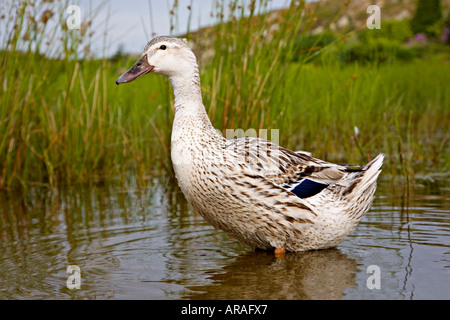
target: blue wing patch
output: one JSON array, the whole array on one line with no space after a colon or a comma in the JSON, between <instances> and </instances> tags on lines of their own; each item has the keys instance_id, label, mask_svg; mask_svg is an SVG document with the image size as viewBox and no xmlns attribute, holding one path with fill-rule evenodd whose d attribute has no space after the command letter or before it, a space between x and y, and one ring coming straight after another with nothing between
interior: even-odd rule
<instances>
[{"instance_id":1,"label":"blue wing patch","mask_svg":"<svg viewBox=\"0 0 450 320\"><path fill-rule=\"evenodd\" d=\"M300 198L307 198L316 195L328 186L327 184L320 183L307 179L305 179L299 183L296 187L291 190L291 192L295 194Z\"/></svg>"}]
</instances>

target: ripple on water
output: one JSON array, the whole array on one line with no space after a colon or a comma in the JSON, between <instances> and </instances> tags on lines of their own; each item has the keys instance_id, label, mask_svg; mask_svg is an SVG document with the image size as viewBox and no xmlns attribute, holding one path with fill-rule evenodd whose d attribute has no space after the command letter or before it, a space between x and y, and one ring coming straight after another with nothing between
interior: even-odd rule
<instances>
[{"instance_id":1,"label":"ripple on water","mask_svg":"<svg viewBox=\"0 0 450 320\"><path fill-rule=\"evenodd\" d=\"M131 189L126 192L118 192L113 188L73 189L57 194L35 192L30 199L21 201L19 196L0 197L0 272L0 299L207 299L313 299L317 298L346 299L378 299L450 298L450 201L446 195L417 196L409 201L390 197L389 188L380 188L373 207L353 233L337 249L287 255L286 259L277 259L270 253L254 251L214 228L189 208L180 194L155 185L145 189ZM78 264L82 272L82 290L70 290L66 288L67 265ZM380 266L383 284L380 290L369 290L367 286L367 268L372 265Z\"/></svg>"}]
</instances>

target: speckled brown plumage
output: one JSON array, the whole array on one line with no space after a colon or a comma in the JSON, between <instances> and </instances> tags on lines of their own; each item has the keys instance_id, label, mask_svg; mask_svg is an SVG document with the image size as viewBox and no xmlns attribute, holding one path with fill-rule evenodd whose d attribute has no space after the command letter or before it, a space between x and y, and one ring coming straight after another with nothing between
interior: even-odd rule
<instances>
[{"instance_id":1,"label":"speckled brown plumage","mask_svg":"<svg viewBox=\"0 0 450 320\"><path fill-rule=\"evenodd\" d=\"M383 154L379 156L365 166L357 170L318 159L304 153L294 152L276 145L269 141L251 137L227 140L213 128L203 105L200 87L200 80L196 58L184 40L170 37L157 37L146 46L143 56L147 59L149 71L168 77L174 89L175 103L175 115L172 133L172 162L179 185L187 200L208 222L252 247L271 250L276 248L297 251L335 247L354 229L371 205L376 187L376 181L381 169ZM130 75L124 74L117 83L129 82Z\"/></svg>"}]
</instances>

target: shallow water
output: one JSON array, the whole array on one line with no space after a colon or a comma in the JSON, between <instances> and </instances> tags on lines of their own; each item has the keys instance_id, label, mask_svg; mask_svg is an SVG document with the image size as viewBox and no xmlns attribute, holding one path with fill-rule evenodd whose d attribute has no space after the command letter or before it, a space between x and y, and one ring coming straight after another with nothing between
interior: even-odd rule
<instances>
[{"instance_id":1,"label":"shallow water","mask_svg":"<svg viewBox=\"0 0 450 320\"><path fill-rule=\"evenodd\" d=\"M450 299L450 183L444 181L418 186L413 194L405 197L404 190L393 187L390 181L380 183L374 205L355 231L336 249L293 254L287 254L285 258L275 258L272 253L254 251L212 227L190 209L176 187L170 188L156 182L147 187L126 189L109 185L72 188L57 192L39 188L30 190L26 195L0 192L0 299ZM80 289L68 289L68 265L78 265L81 272Z\"/></svg>"}]
</instances>

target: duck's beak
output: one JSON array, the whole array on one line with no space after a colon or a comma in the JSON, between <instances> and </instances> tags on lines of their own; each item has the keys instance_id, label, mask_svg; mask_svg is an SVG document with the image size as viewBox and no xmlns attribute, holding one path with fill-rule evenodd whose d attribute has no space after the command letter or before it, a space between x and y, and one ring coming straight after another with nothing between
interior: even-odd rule
<instances>
[{"instance_id":1,"label":"duck's beak","mask_svg":"<svg viewBox=\"0 0 450 320\"><path fill-rule=\"evenodd\" d=\"M147 55L143 55L133 66L133 67L123 74L116 80L116 84L119 85L119 84L131 82L140 77L144 75L153 71L154 67L149 64L147 59Z\"/></svg>"}]
</instances>

